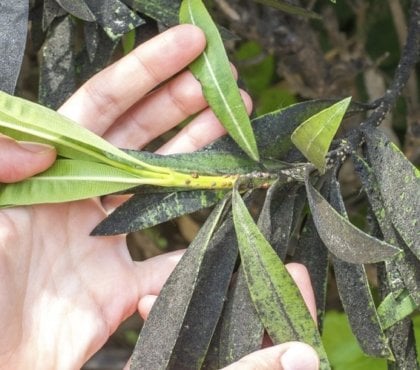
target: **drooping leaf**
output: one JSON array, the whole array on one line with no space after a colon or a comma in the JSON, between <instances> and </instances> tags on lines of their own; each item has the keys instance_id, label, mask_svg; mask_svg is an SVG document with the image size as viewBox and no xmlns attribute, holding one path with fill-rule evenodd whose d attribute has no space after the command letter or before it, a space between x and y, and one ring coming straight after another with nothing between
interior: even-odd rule
<instances>
[{"instance_id":1,"label":"drooping leaf","mask_svg":"<svg viewBox=\"0 0 420 370\"><path fill-rule=\"evenodd\" d=\"M407 289L410 293L412 299L420 306L420 261L413 253L395 230L388 210L384 207L384 203L375 173L372 169L361 157L353 156L353 160L355 164L355 169L359 176L380 230L384 240L397 246L404 252L386 264L387 278L390 289L393 294L401 290Z\"/></svg>"},{"instance_id":2,"label":"drooping leaf","mask_svg":"<svg viewBox=\"0 0 420 370\"><path fill-rule=\"evenodd\" d=\"M198 210L209 207L213 205L225 196L227 191L197 190L191 191L183 191L164 193L157 193L146 196L143 194L136 194L116 209L92 231L92 235L112 235L126 233L141 230Z\"/></svg>"},{"instance_id":3,"label":"drooping leaf","mask_svg":"<svg viewBox=\"0 0 420 370\"><path fill-rule=\"evenodd\" d=\"M220 322L220 331L217 345L218 347L218 362L216 366L211 367L220 369L236 361L250 353L260 349L262 345L264 333L264 328L252 301L249 292L243 269L240 268L234 280L231 284Z\"/></svg>"},{"instance_id":4,"label":"drooping leaf","mask_svg":"<svg viewBox=\"0 0 420 370\"><path fill-rule=\"evenodd\" d=\"M69 15L65 17L57 19L53 21L41 50L40 67L40 79L38 99L39 103L52 109L56 109L63 104L76 89L76 79L74 66L75 58L73 45L75 32L75 24Z\"/></svg>"},{"instance_id":5,"label":"drooping leaf","mask_svg":"<svg viewBox=\"0 0 420 370\"><path fill-rule=\"evenodd\" d=\"M405 290L398 295L391 293L383 300L379 306L377 311L383 328L386 329L394 325L408 316L418 308L418 305L415 303L410 294L407 290Z\"/></svg>"},{"instance_id":6,"label":"drooping leaf","mask_svg":"<svg viewBox=\"0 0 420 370\"><path fill-rule=\"evenodd\" d=\"M209 217L165 284L143 327L131 361L131 369L199 369L203 361L221 312L226 293L237 256L236 242L231 220L226 220L216 232L224 206L219 204Z\"/></svg>"},{"instance_id":7,"label":"drooping leaf","mask_svg":"<svg viewBox=\"0 0 420 370\"><path fill-rule=\"evenodd\" d=\"M190 23L196 25L202 29L206 36L207 44L205 51L189 66L192 72L202 85L204 96L212 109L223 125L231 136L242 149L253 159L258 161L259 157L255 139L247 112L239 91L237 84L233 76L229 61L224 48L223 42L217 29L201 0L182 0L180 11L180 23Z\"/></svg>"},{"instance_id":8,"label":"drooping leaf","mask_svg":"<svg viewBox=\"0 0 420 370\"><path fill-rule=\"evenodd\" d=\"M355 335L362 350L367 354L374 357L380 357L393 358L388 341L381 324L370 289L365 269L363 265L345 262L333 256L332 261L334 269L337 286L342 304L347 315L353 332ZM330 181L330 192L329 196L331 204L343 217L347 218L347 213L341 196L339 183L334 176ZM359 309L363 306L363 310Z\"/></svg>"},{"instance_id":9,"label":"drooping leaf","mask_svg":"<svg viewBox=\"0 0 420 370\"><path fill-rule=\"evenodd\" d=\"M0 64L0 90L12 94L14 93L22 62L26 43L28 23L29 5L28 0L16 0L12 2L8 1L0 1L0 54L2 57L2 61Z\"/></svg>"},{"instance_id":10,"label":"drooping leaf","mask_svg":"<svg viewBox=\"0 0 420 370\"><path fill-rule=\"evenodd\" d=\"M305 203L305 194L302 190L302 184L290 183L282 184L280 180L268 189L265 201L258 220L258 225L263 234L273 248L283 261L286 257L290 240L293 231L299 218Z\"/></svg>"},{"instance_id":11,"label":"drooping leaf","mask_svg":"<svg viewBox=\"0 0 420 370\"><path fill-rule=\"evenodd\" d=\"M103 139L64 116L52 110L32 102L0 92L0 132L15 139L46 143L54 146L60 156L76 159L97 161L116 165L116 159L134 166L141 166L142 162L130 156L112 145Z\"/></svg>"},{"instance_id":12,"label":"drooping leaf","mask_svg":"<svg viewBox=\"0 0 420 370\"><path fill-rule=\"evenodd\" d=\"M319 235L330 252L343 261L362 264L367 263L373 263L386 260L395 256L401 250L385 242L370 236L353 225L345 218L338 213L319 193L310 182L309 175L305 179L308 200L313 219L318 231Z\"/></svg>"},{"instance_id":13,"label":"drooping leaf","mask_svg":"<svg viewBox=\"0 0 420 370\"><path fill-rule=\"evenodd\" d=\"M388 361L388 370L414 369L418 369L420 366L418 361L417 361L416 344L414 333L412 320L407 317L394 325L387 329L387 334L389 338L390 344L395 360L393 361Z\"/></svg>"},{"instance_id":14,"label":"drooping leaf","mask_svg":"<svg viewBox=\"0 0 420 370\"><path fill-rule=\"evenodd\" d=\"M331 369L316 326L310 315L299 291L283 264L269 244L265 239L254 222L237 190L233 190L233 211L234 221L242 263L252 300L268 334L274 343L281 343L293 340L303 341L313 346L320 358L320 369Z\"/></svg>"},{"instance_id":15,"label":"drooping leaf","mask_svg":"<svg viewBox=\"0 0 420 370\"><path fill-rule=\"evenodd\" d=\"M365 130L364 135L367 146L368 159L376 177L379 189L384 205L393 224L407 245L420 261L420 172L416 169L393 143L391 143L384 133L375 128L370 128Z\"/></svg>"},{"instance_id":16,"label":"drooping leaf","mask_svg":"<svg viewBox=\"0 0 420 370\"><path fill-rule=\"evenodd\" d=\"M99 196L123 190L141 184L144 180L124 171L110 166L99 163L75 160L58 159L49 169L42 173L17 183L9 184L0 184L0 207L36 204L39 203L49 203L70 201Z\"/></svg>"},{"instance_id":17,"label":"drooping leaf","mask_svg":"<svg viewBox=\"0 0 420 370\"><path fill-rule=\"evenodd\" d=\"M96 20L95 16L91 11L84 0L56 0L59 5L69 13L76 17L88 22L92 22Z\"/></svg>"},{"instance_id":18,"label":"drooping leaf","mask_svg":"<svg viewBox=\"0 0 420 370\"><path fill-rule=\"evenodd\" d=\"M350 103L351 98L346 98L314 115L301 124L293 133L291 139L296 146L308 160L312 162L321 173L325 172L326 159L326 155L335 134Z\"/></svg>"},{"instance_id":19,"label":"drooping leaf","mask_svg":"<svg viewBox=\"0 0 420 370\"><path fill-rule=\"evenodd\" d=\"M96 18L97 22L102 26L104 30L111 39L116 40L120 39L124 34L134 29L145 22L144 20L138 16L135 12L128 8L125 4L118 0L97 1L95 0L85 0L85 2Z\"/></svg>"},{"instance_id":20,"label":"drooping leaf","mask_svg":"<svg viewBox=\"0 0 420 370\"><path fill-rule=\"evenodd\" d=\"M304 8L300 6L294 5L288 1L282 0L254 0L265 5L267 5L285 12L288 13L295 15L303 16L305 17L317 19L321 19L320 15L310 10Z\"/></svg>"}]
</instances>

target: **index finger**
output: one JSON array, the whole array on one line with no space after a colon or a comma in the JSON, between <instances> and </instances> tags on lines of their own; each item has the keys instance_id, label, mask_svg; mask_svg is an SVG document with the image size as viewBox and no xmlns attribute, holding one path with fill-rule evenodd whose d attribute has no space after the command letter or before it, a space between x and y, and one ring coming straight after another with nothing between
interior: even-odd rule
<instances>
[{"instance_id":1,"label":"index finger","mask_svg":"<svg viewBox=\"0 0 420 370\"><path fill-rule=\"evenodd\" d=\"M142 44L122 59L100 72L85 83L58 111L81 124L101 136L113 123L119 117L130 107L155 87L183 69L199 55L205 49L205 37L202 31L196 26L186 24L173 27Z\"/></svg>"}]
</instances>

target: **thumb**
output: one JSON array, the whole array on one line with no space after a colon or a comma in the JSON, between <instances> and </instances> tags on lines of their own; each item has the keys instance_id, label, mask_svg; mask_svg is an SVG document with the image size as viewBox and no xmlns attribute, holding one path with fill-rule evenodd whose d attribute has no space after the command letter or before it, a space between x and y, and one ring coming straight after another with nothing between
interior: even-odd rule
<instances>
[{"instance_id":1,"label":"thumb","mask_svg":"<svg viewBox=\"0 0 420 370\"><path fill-rule=\"evenodd\" d=\"M46 170L54 162L56 155L55 149L51 146L45 144L22 141L16 141L11 138L0 134L0 183L10 183L19 181Z\"/></svg>"},{"instance_id":2,"label":"thumb","mask_svg":"<svg viewBox=\"0 0 420 370\"><path fill-rule=\"evenodd\" d=\"M319 359L314 349L310 346L306 344L298 342L288 342L283 344L265 348L261 350L252 353L244 357L238 361L224 368L224 370L317 370L319 367Z\"/></svg>"}]
</instances>

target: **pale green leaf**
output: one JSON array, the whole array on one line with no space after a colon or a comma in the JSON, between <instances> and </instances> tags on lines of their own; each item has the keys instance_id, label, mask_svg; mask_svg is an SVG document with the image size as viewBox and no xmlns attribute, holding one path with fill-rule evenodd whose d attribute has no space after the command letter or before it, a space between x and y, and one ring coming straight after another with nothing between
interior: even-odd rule
<instances>
[{"instance_id":1,"label":"pale green leaf","mask_svg":"<svg viewBox=\"0 0 420 370\"><path fill-rule=\"evenodd\" d=\"M17 140L23 140L46 143L55 147L59 155L68 158L106 163L111 165L129 170L130 166L136 166L144 168L152 169L152 167L129 155L95 134L71 120L55 111L24 99L12 96L0 91L0 132ZM153 167L153 171L157 168Z\"/></svg>"},{"instance_id":2,"label":"pale green leaf","mask_svg":"<svg viewBox=\"0 0 420 370\"><path fill-rule=\"evenodd\" d=\"M351 98L346 98L312 116L300 125L293 133L291 139L295 145L309 161L311 161L322 174L325 170L326 160L326 155L335 134L350 103Z\"/></svg>"},{"instance_id":3,"label":"pale green leaf","mask_svg":"<svg viewBox=\"0 0 420 370\"><path fill-rule=\"evenodd\" d=\"M297 287L280 259L261 233L248 211L238 191L234 189L233 196L233 216L243 268L252 300L268 334L275 344L296 340L308 343L317 351L320 358L320 369L331 369L317 328L309 312Z\"/></svg>"},{"instance_id":4,"label":"pale green leaf","mask_svg":"<svg viewBox=\"0 0 420 370\"><path fill-rule=\"evenodd\" d=\"M206 36L207 42L207 46L204 52L189 66L192 72L200 82L202 86L204 95L210 106L222 124L231 136L242 149L252 158L257 161L259 160L257 145L248 115L230 66L221 37L214 23L201 0L184 0L181 5L180 12L180 23L190 23L196 25L202 29Z\"/></svg>"},{"instance_id":5,"label":"pale green leaf","mask_svg":"<svg viewBox=\"0 0 420 370\"><path fill-rule=\"evenodd\" d=\"M377 310L383 328L386 329L392 326L398 322L402 320L409 315L418 308L418 307L411 295L409 294L408 290L404 290L403 292L398 295L391 293L386 296L379 306Z\"/></svg>"},{"instance_id":6,"label":"pale green leaf","mask_svg":"<svg viewBox=\"0 0 420 370\"><path fill-rule=\"evenodd\" d=\"M122 170L106 165L100 163L77 160L59 159L46 171L40 174L19 182L11 184L0 184L0 207L37 204L38 203L49 203L70 201L98 196L120 191L142 184L145 180Z\"/></svg>"}]
</instances>

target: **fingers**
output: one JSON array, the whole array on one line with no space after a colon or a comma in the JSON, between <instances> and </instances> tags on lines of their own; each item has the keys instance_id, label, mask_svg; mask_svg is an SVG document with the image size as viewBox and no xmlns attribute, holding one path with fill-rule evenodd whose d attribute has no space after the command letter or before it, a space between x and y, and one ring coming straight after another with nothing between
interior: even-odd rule
<instances>
[{"instance_id":1,"label":"fingers","mask_svg":"<svg viewBox=\"0 0 420 370\"><path fill-rule=\"evenodd\" d=\"M290 263L286 265L286 267L289 273L295 282L299 289L303 298L312 317L315 322L317 321L316 303L314 294L310 278L308 271L304 265L297 263Z\"/></svg>"},{"instance_id":2,"label":"fingers","mask_svg":"<svg viewBox=\"0 0 420 370\"><path fill-rule=\"evenodd\" d=\"M115 124L105 133L104 138L111 142L116 146L134 149L140 148L167 131L191 115L200 111L206 107L207 103L203 96L200 83L196 80L190 72L186 71L174 78L157 90L145 97L140 104L135 105L119 118Z\"/></svg>"},{"instance_id":3,"label":"fingers","mask_svg":"<svg viewBox=\"0 0 420 370\"><path fill-rule=\"evenodd\" d=\"M296 342L289 342L283 344L270 347L257 351L246 356L234 363L223 369L225 370L315 370L319 368L319 361L316 352L307 344Z\"/></svg>"},{"instance_id":4,"label":"fingers","mask_svg":"<svg viewBox=\"0 0 420 370\"><path fill-rule=\"evenodd\" d=\"M141 284L139 287L139 294L140 298L149 295L158 295L163 285L181 258L185 250L177 250L177 251L168 253L151 258L141 262L137 262L138 267L136 270L138 277L137 281Z\"/></svg>"},{"instance_id":5,"label":"fingers","mask_svg":"<svg viewBox=\"0 0 420 370\"><path fill-rule=\"evenodd\" d=\"M173 138L160 148L156 153L163 154L185 153L194 151L212 142L226 133L226 132L212 111L208 108L202 112L196 117ZM252 110L252 101L249 95L245 91L241 91L241 95L249 114Z\"/></svg>"},{"instance_id":6,"label":"fingers","mask_svg":"<svg viewBox=\"0 0 420 370\"><path fill-rule=\"evenodd\" d=\"M181 25L172 28L147 41L116 63L107 68L92 78L84 85L60 108L60 112L85 126L96 133L101 135L107 131L114 122L134 104L159 84L182 70L202 52L205 46L205 36L200 29L192 25ZM80 106L82 109L73 109Z\"/></svg>"},{"instance_id":7,"label":"fingers","mask_svg":"<svg viewBox=\"0 0 420 370\"><path fill-rule=\"evenodd\" d=\"M152 307L158 297L155 295L147 295L140 299L140 300L138 304L138 311L143 320L147 319Z\"/></svg>"},{"instance_id":8,"label":"fingers","mask_svg":"<svg viewBox=\"0 0 420 370\"><path fill-rule=\"evenodd\" d=\"M19 142L0 134L0 148L1 152L0 157L0 183L10 183L20 181L28 177L32 176L45 170L52 165L56 157L55 149L51 146L38 143L28 142Z\"/></svg>"}]
</instances>

